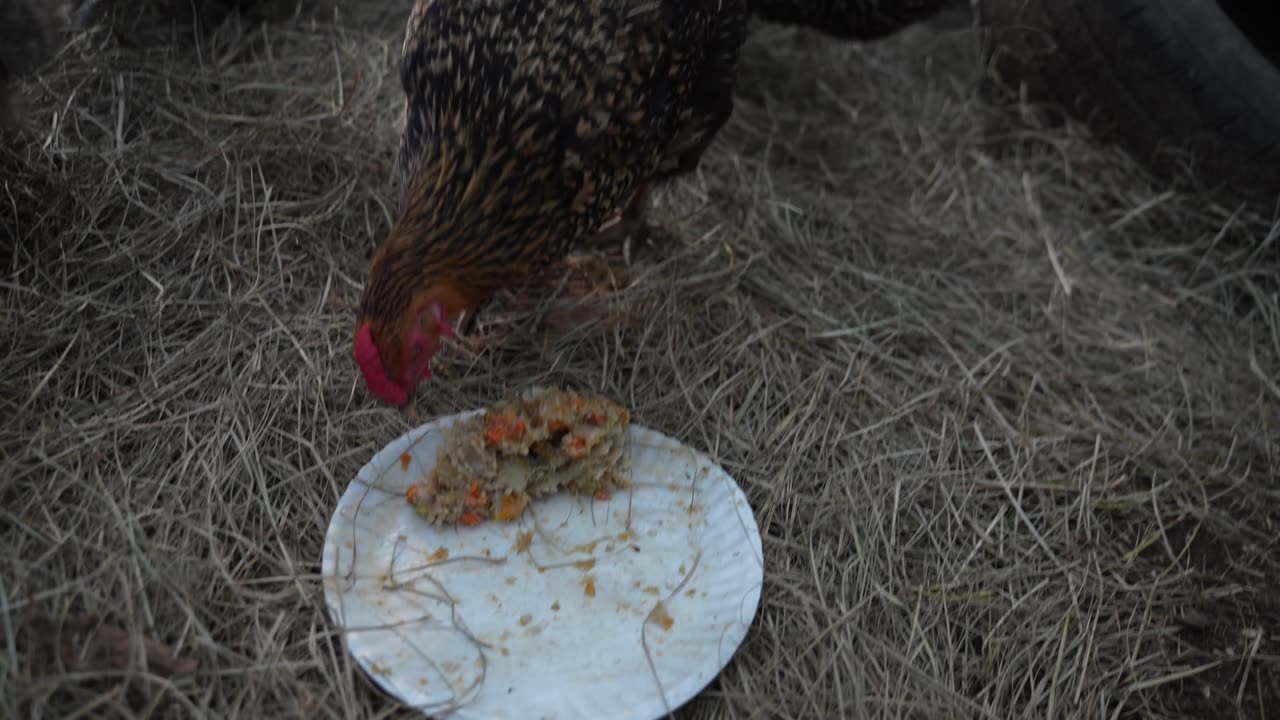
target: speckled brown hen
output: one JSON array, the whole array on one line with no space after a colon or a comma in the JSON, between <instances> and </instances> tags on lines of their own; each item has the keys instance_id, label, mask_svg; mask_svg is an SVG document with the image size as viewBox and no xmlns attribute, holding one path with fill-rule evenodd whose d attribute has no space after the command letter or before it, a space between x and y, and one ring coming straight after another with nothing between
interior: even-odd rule
<instances>
[{"instance_id":1,"label":"speckled brown hen","mask_svg":"<svg viewBox=\"0 0 1280 720\"><path fill-rule=\"evenodd\" d=\"M371 262L357 328L354 354L372 394L396 406L406 404L457 316L567 254L576 244L599 233L602 223L621 211L623 222L605 232L624 234L641 226L650 186L696 167L704 150L731 113L733 86L747 19L747 0L418 0L409 19L402 51L401 79L406 96L399 163L402 183L400 214Z\"/></svg>"}]
</instances>

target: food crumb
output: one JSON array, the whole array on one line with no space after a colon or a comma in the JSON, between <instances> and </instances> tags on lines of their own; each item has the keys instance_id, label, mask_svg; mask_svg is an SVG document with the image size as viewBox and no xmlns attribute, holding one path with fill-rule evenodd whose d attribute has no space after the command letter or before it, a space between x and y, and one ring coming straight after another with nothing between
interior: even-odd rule
<instances>
[{"instance_id":1,"label":"food crumb","mask_svg":"<svg viewBox=\"0 0 1280 720\"><path fill-rule=\"evenodd\" d=\"M513 576L508 576L505 581L507 585L513 585L517 582L517 578Z\"/></svg>"},{"instance_id":2,"label":"food crumb","mask_svg":"<svg viewBox=\"0 0 1280 720\"><path fill-rule=\"evenodd\" d=\"M400 458L400 463L403 470L407 470L412 460L411 454L407 453L402 454Z\"/></svg>"},{"instance_id":3,"label":"food crumb","mask_svg":"<svg viewBox=\"0 0 1280 720\"><path fill-rule=\"evenodd\" d=\"M584 594L588 597L595 597L596 593L595 581L593 576L587 576L584 583Z\"/></svg>"},{"instance_id":4,"label":"food crumb","mask_svg":"<svg viewBox=\"0 0 1280 720\"><path fill-rule=\"evenodd\" d=\"M674 624L674 620L667 611L663 602L659 601L650 613L647 619L662 627L664 631L669 631Z\"/></svg>"},{"instance_id":5,"label":"food crumb","mask_svg":"<svg viewBox=\"0 0 1280 720\"><path fill-rule=\"evenodd\" d=\"M560 609L560 604L557 600L552 603L551 609L558 612Z\"/></svg>"},{"instance_id":6,"label":"food crumb","mask_svg":"<svg viewBox=\"0 0 1280 720\"><path fill-rule=\"evenodd\" d=\"M585 571L591 570L595 565L597 561L593 558L590 559L576 562L573 564L579 569Z\"/></svg>"},{"instance_id":7,"label":"food crumb","mask_svg":"<svg viewBox=\"0 0 1280 720\"><path fill-rule=\"evenodd\" d=\"M428 678L420 678L418 682L419 686L426 686L429 682Z\"/></svg>"},{"instance_id":8,"label":"food crumb","mask_svg":"<svg viewBox=\"0 0 1280 720\"><path fill-rule=\"evenodd\" d=\"M505 647L501 647L500 650L501 653L504 657L509 655L509 649Z\"/></svg>"},{"instance_id":9,"label":"food crumb","mask_svg":"<svg viewBox=\"0 0 1280 720\"><path fill-rule=\"evenodd\" d=\"M660 591L658 587L653 585L649 585L651 586L646 586L642 591L649 594L655 595L659 594Z\"/></svg>"},{"instance_id":10,"label":"food crumb","mask_svg":"<svg viewBox=\"0 0 1280 720\"><path fill-rule=\"evenodd\" d=\"M532 530L526 532L518 533L514 547L515 551L518 553L527 550L531 547L533 536Z\"/></svg>"},{"instance_id":11,"label":"food crumb","mask_svg":"<svg viewBox=\"0 0 1280 720\"><path fill-rule=\"evenodd\" d=\"M524 614L519 618L519 622L522 627L527 626L532 620L532 615L528 614Z\"/></svg>"},{"instance_id":12,"label":"food crumb","mask_svg":"<svg viewBox=\"0 0 1280 720\"><path fill-rule=\"evenodd\" d=\"M696 596L696 592L698 592L694 589L692 588L687 591L686 591L685 595L688 597L693 598Z\"/></svg>"},{"instance_id":13,"label":"food crumb","mask_svg":"<svg viewBox=\"0 0 1280 720\"><path fill-rule=\"evenodd\" d=\"M383 663L375 661L371 668L373 673L380 676L387 676L391 675L391 668L387 665Z\"/></svg>"},{"instance_id":14,"label":"food crumb","mask_svg":"<svg viewBox=\"0 0 1280 720\"><path fill-rule=\"evenodd\" d=\"M428 557L428 562L438 562L447 560L449 556L449 552L447 548L441 545L437 550Z\"/></svg>"}]
</instances>

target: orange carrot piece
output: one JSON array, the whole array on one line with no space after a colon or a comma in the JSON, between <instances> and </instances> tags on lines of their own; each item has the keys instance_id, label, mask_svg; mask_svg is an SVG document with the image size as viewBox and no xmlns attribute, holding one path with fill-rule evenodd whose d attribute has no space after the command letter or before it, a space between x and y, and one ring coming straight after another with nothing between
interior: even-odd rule
<instances>
[{"instance_id":1,"label":"orange carrot piece","mask_svg":"<svg viewBox=\"0 0 1280 720\"><path fill-rule=\"evenodd\" d=\"M402 467L402 470L407 470L412 460L411 454L406 452L400 458L400 463Z\"/></svg>"},{"instance_id":2,"label":"orange carrot piece","mask_svg":"<svg viewBox=\"0 0 1280 720\"><path fill-rule=\"evenodd\" d=\"M466 496L462 499L465 506L477 509L483 509L487 503L487 498L480 488L479 481L473 481L467 492Z\"/></svg>"},{"instance_id":3,"label":"orange carrot piece","mask_svg":"<svg viewBox=\"0 0 1280 720\"><path fill-rule=\"evenodd\" d=\"M405 495L407 502L411 505L417 505L417 491L418 493L417 485L412 485L407 488Z\"/></svg>"},{"instance_id":4,"label":"orange carrot piece","mask_svg":"<svg viewBox=\"0 0 1280 720\"><path fill-rule=\"evenodd\" d=\"M495 446L502 442L504 435L502 427L495 423L490 423L487 429L485 437L488 444Z\"/></svg>"},{"instance_id":5,"label":"orange carrot piece","mask_svg":"<svg viewBox=\"0 0 1280 720\"><path fill-rule=\"evenodd\" d=\"M466 511L460 517L460 522L466 526L476 526L482 522L482 518L474 512Z\"/></svg>"},{"instance_id":6,"label":"orange carrot piece","mask_svg":"<svg viewBox=\"0 0 1280 720\"><path fill-rule=\"evenodd\" d=\"M581 459L585 457L587 453L586 448L587 442L585 438L577 435L568 435L563 442L565 443L568 456L572 459Z\"/></svg>"},{"instance_id":7,"label":"orange carrot piece","mask_svg":"<svg viewBox=\"0 0 1280 720\"><path fill-rule=\"evenodd\" d=\"M490 415L487 420L485 438L490 445L497 445L508 439L519 439L527 429L525 422L509 409L500 414Z\"/></svg>"},{"instance_id":8,"label":"orange carrot piece","mask_svg":"<svg viewBox=\"0 0 1280 720\"><path fill-rule=\"evenodd\" d=\"M596 491L593 495L593 499L600 501L611 501L611 494L604 490L601 489Z\"/></svg>"},{"instance_id":9,"label":"orange carrot piece","mask_svg":"<svg viewBox=\"0 0 1280 720\"><path fill-rule=\"evenodd\" d=\"M502 496L500 502L500 506L494 517L497 521L510 522L519 518L523 511L527 502L526 498L513 493L509 493Z\"/></svg>"}]
</instances>

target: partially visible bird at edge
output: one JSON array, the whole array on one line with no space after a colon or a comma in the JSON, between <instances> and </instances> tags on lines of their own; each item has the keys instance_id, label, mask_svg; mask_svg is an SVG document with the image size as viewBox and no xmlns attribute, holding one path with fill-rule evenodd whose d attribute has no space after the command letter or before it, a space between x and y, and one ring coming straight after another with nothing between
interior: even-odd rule
<instances>
[{"instance_id":1,"label":"partially visible bird at edge","mask_svg":"<svg viewBox=\"0 0 1280 720\"><path fill-rule=\"evenodd\" d=\"M616 239L643 232L650 191L657 184L696 169L704 152L732 112L734 83L749 16L745 0L417 0L407 24L401 58L401 79L405 95L399 164L402 195L397 219L372 258L360 307L354 354L371 394L392 405L406 406L446 336L453 335L457 317L558 260L586 241ZM601 225L615 216L620 221L603 231Z\"/></svg>"}]
</instances>

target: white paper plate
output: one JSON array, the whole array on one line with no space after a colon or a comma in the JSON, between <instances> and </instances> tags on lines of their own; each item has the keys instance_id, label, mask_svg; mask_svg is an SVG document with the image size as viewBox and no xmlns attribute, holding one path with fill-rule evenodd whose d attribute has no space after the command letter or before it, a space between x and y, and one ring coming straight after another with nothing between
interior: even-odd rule
<instances>
[{"instance_id":1,"label":"white paper plate","mask_svg":"<svg viewBox=\"0 0 1280 720\"><path fill-rule=\"evenodd\" d=\"M652 720L692 699L721 671L741 644L757 609L763 578L762 540L749 503L736 482L705 456L662 434L634 425L629 429L633 487L605 502L563 493L531 503L520 522L437 529L416 515L404 499L404 490L433 466L443 427L471 413L425 424L388 445L364 467L345 493L331 521L322 557L327 606L358 663L385 691L430 715L480 719L602 718ZM517 550L518 538L533 539L527 550ZM408 469L401 467L404 453L412 455Z\"/></svg>"}]
</instances>

